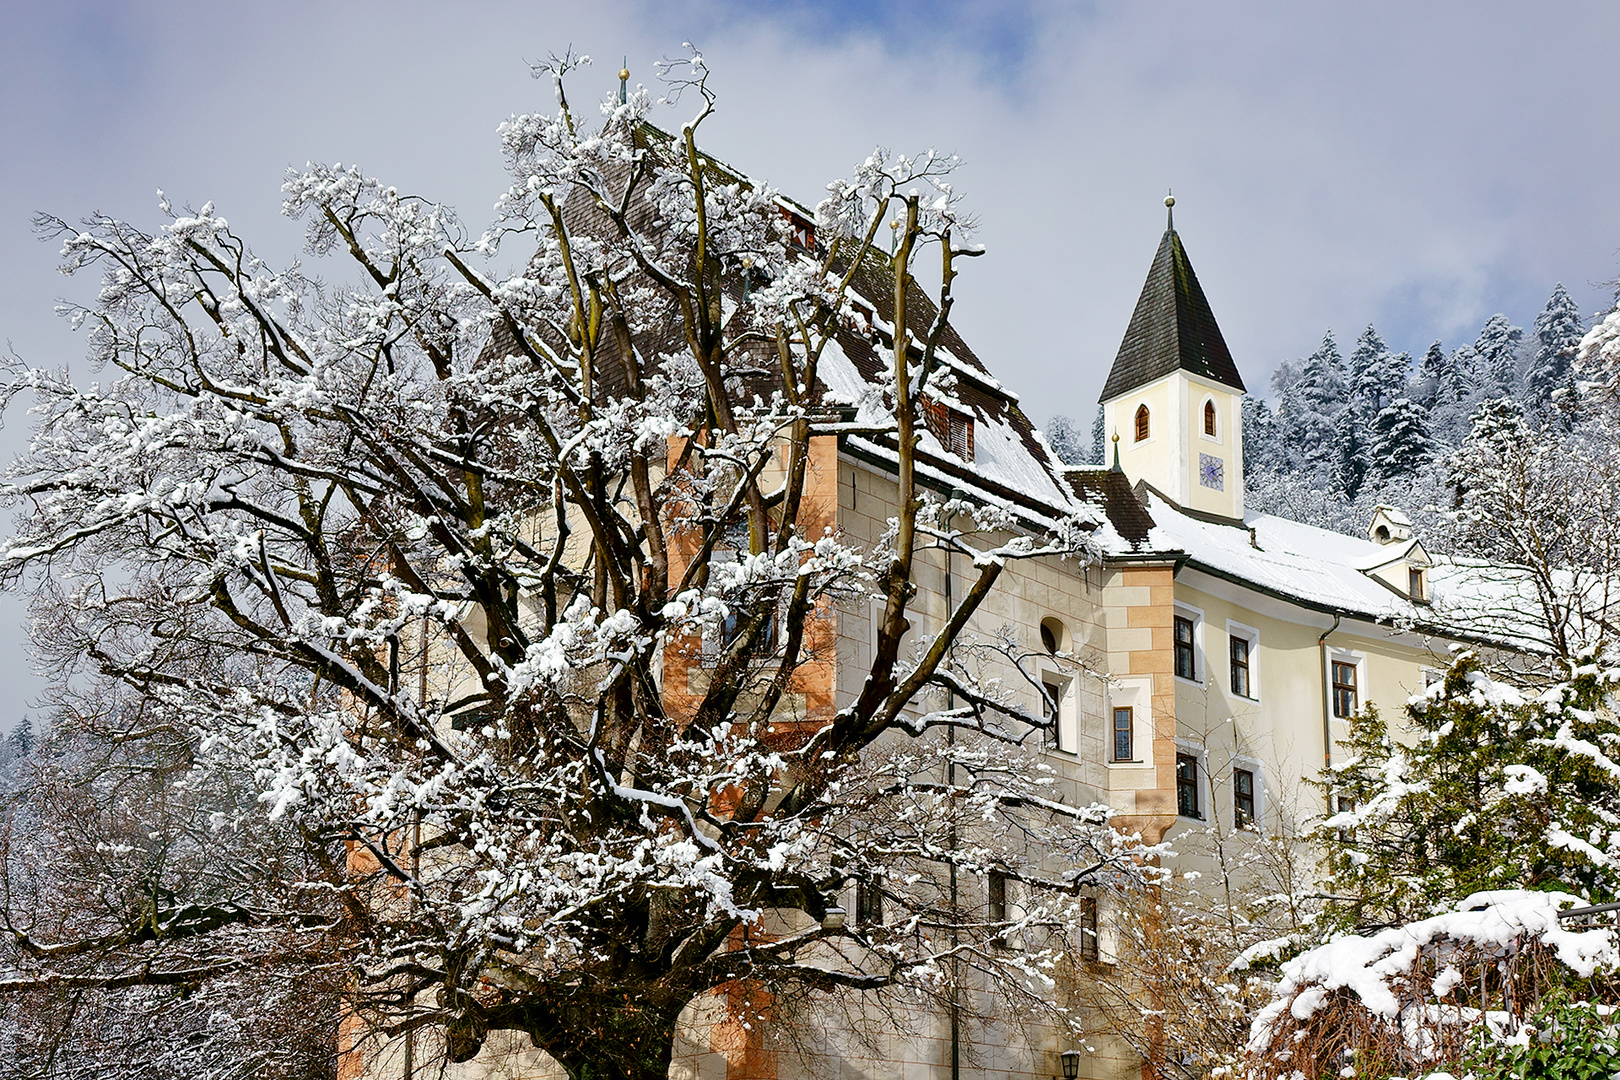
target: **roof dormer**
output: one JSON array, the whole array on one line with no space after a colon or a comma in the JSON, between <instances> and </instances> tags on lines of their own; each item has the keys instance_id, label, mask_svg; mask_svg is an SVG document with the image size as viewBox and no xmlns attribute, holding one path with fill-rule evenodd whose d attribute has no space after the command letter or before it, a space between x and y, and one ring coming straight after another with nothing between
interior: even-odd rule
<instances>
[{"instance_id":1,"label":"roof dormer","mask_svg":"<svg viewBox=\"0 0 1620 1080\"><path fill-rule=\"evenodd\" d=\"M1374 514L1367 530L1369 538L1380 544L1389 544L1403 542L1412 539L1412 523L1405 513L1395 507L1380 505L1375 508Z\"/></svg>"},{"instance_id":2,"label":"roof dormer","mask_svg":"<svg viewBox=\"0 0 1620 1080\"><path fill-rule=\"evenodd\" d=\"M1431 558L1418 540L1409 536L1403 542L1389 541L1376 557L1364 563L1360 568L1362 572L1397 593L1416 603L1430 603L1429 572L1433 564ZM1399 511L1392 511L1404 520ZM1410 532L1410 522L1404 527ZM1389 508L1379 507L1381 511Z\"/></svg>"}]
</instances>

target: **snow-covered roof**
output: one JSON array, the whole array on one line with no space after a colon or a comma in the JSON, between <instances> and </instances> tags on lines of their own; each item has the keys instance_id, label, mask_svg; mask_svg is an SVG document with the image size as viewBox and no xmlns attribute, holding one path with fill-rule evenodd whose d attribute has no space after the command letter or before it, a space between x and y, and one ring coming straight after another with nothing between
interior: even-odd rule
<instances>
[{"instance_id":1,"label":"snow-covered roof","mask_svg":"<svg viewBox=\"0 0 1620 1080\"><path fill-rule=\"evenodd\" d=\"M1388 564L1395 553L1388 546L1266 514L1246 515L1243 527L1201 520L1184 512L1148 488L1145 503L1154 523L1145 548L1163 555L1176 554L1195 568L1311 609L1380 623L1402 625L1462 640L1477 640L1520 648L1536 648L1543 639L1534 622L1534 592L1525 570L1477 561L1433 557L1428 568L1428 602L1418 602L1375 577L1370 571ZM1143 553L1140 547L1119 555Z\"/></svg>"}]
</instances>

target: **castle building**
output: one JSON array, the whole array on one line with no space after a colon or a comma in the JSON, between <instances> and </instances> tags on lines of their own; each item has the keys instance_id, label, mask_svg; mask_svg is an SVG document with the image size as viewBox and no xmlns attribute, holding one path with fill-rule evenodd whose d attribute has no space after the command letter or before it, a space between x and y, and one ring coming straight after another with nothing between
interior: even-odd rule
<instances>
[{"instance_id":1,"label":"castle building","mask_svg":"<svg viewBox=\"0 0 1620 1080\"><path fill-rule=\"evenodd\" d=\"M1112 806L1117 824L1154 842L1214 826L1260 835L1304 826L1327 810L1313 780L1342 756L1351 717L1371 703L1393 717L1443 669L1452 644L1512 649L1533 645L1535 633L1483 605L1480 568L1429 554L1399 509L1381 507L1364 540L1246 510L1241 402L1246 388L1172 219L1168 222L1102 391L1109 463L1071 468L1057 458L1008 388L954 331L939 346L954 379L928 401L919 473L939 497L997 507L1035 535L1076 514L1094 519L1098 560L1036 559L1011 566L968 629L1013 636L1034 662L985 673L1024 690L1029 711L1053 721L1043 752L1069 804ZM924 1015L908 1026L883 1018L859 1039L843 1039L830 1023L818 1047L788 1050L732 1019L718 999L694 1018L672 1074L688 1080L786 1080L802 1076L881 1080L1035 1080L1064 1075L1058 1058L1074 1048L1054 1033L1011 1033L964 1056L947 1017ZM884 418L871 390L883 372L874 338L889 321L892 297L877 287L854 297L867 322L841 334L819 363L825 398L854 412L848 433L820 438L809 467L825 521L851 543L878 544L895 512L897 453L884 436L860 433ZM845 705L860 691L875 634L875 610L848 603L836 611L828 656L797 677L791 706L809 720ZM923 635L949 612L969 570L936 551L913 607ZM556 1067L516 1043L505 1057L494 1047L446 1076L553 1076ZM1079 1060L1080 1077L1142 1077L1141 1056L1103 1034ZM666 665L664 692L675 697L702 689L702 655ZM1111 957L1105 899L1088 962L1105 969ZM369 1075L398 1075L383 1061Z\"/></svg>"}]
</instances>

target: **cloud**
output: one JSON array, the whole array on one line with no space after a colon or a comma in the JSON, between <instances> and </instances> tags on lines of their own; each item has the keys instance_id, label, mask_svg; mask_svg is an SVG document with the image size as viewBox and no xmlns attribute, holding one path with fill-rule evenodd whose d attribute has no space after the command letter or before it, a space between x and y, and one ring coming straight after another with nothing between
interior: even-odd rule
<instances>
[{"instance_id":1,"label":"cloud","mask_svg":"<svg viewBox=\"0 0 1620 1080\"><path fill-rule=\"evenodd\" d=\"M1237 360L1254 388L1279 360L1308 352L1329 326L1347 337L1373 321L1394 345L1420 350L1436 335L1459 343L1497 309L1526 324L1559 279L1591 314L1606 298L1620 240L1610 78L1597 47L1620 31L1620 9L1600 3L1104 4L903 0L882 6L851 0L431 4L424 1L226 5L191 2L136 9L102 0L67 0L0 11L0 168L0 334L31 362L81 367L82 344L49 312L57 294L91 295L94 282L56 277L53 252L33 239L27 220L38 209L71 216L98 209L154 224L157 187L193 204L211 199L270 256L296 257L300 233L278 217L281 173L310 159L354 161L395 184L451 203L478 229L504 182L493 128L510 113L548 106L549 88L530 79L526 63L573 44L601 61L575 87L587 97L610 94L621 55L649 83L654 60L692 39L706 51L723 98L706 141L723 158L813 204L825 183L881 142L907 151L936 146L966 159L959 179L990 252L959 279L958 322L973 345L1041 422L1056 411L1087 419L1163 227L1162 193L1176 188L1178 225ZM0 453L15 452L26 424L17 416L0 434Z\"/></svg>"}]
</instances>

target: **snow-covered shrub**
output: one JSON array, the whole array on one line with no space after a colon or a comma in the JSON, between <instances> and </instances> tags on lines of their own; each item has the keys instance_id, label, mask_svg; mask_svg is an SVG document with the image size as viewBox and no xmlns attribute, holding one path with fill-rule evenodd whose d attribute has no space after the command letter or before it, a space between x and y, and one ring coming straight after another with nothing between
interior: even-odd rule
<instances>
[{"instance_id":1,"label":"snow-covered shrub","mask_svg":"<svg viewBox=\"0 0 1620 1080\"><path fill-rule=\"evenodd\" d=\"M1498 1044L1525 1046L1542 1034L1533 1022L1546 1006L1590 995L1613 1001L1620 958L1613 926L1566 927L1559 914L1582 905L1580 898L1563 893L1507 890L1470 896L1448 912L1363 936L1341 935L1285 963L1274 1000L1254 1021L1247 1049L1246 1076L1252 1080L1349 1075L1366 1078L1414 1075L1494 1053Z\"/></svg>"}]
</instances>

